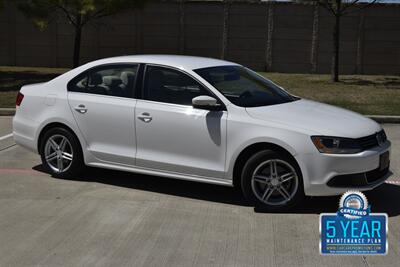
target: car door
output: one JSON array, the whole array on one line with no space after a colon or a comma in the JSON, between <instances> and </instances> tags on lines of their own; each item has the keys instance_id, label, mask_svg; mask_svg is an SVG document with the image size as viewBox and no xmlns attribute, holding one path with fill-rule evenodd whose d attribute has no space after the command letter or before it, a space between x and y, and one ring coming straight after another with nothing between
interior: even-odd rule
<instances>
[{"instance_id":1,"label":"car door","mask_svg":"<svg viewBox=\"0 0 400 267\"><path fill-rule=\"evenodd\" d=\"M139 167L189 175L218 178L224 178L226 143L226 121L227 115L226 111L212 111L193 108L191 104L193 98L200 95L209 95L215 97L203 86L193 78L179 70L155 65L147 65L146 68L141 99L138 99L136 106L136 136L137 142L136 163Z\"/></svg>"},{"instance_id":2,"label":"car door","mask_svg":"<svg viewBox=\"0 0 400 267\"><path fill-rule=\"evenodd\" d=\"M136 151L134 114L136 101L133 97L133 92L136 78L138 71L138 65L129 64L109 65L104 65L90 70L73 79L68 85L68 101L74 117L80 131L85 139L88 146L87 149L99 160L108 163L112 163L133 166L135 163L135 155Z\"/></svg>"}]
</instances>

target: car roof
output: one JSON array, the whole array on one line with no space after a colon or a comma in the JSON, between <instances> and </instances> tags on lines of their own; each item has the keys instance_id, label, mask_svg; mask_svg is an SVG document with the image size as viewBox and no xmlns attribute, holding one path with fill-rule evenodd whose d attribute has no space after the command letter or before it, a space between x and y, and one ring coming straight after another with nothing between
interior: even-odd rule
<instances>
[{"instance_id":1,"label":"car roof","mask_svg":"<svg viewBox=\"0 0 400 267\"><path fill-rule=\"evenodd\" d=\"M230 65L237 65L239 64L223 60L211 58L193 56L175 55L128 55L126 56L122 56L107 58L91 62L94 65L100 64L115 63L125 62L140 63L155 64L164 65L187 70L190 70L202 68L219 66Z\"/></svg>"}]
</instances>

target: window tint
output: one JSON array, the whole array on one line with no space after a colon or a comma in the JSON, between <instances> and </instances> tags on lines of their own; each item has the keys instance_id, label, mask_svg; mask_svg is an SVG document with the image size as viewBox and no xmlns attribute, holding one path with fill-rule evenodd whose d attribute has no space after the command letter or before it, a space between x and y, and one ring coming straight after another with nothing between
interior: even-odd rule
<instances>
[{"instance_id":1,"label":"window tint","mask_svg":"<svg viewBox=\"0 0 400 267\"><path fill-rule=\"evenodd\" d=\"M213 67L193 70L212 85L234 104L243 107L251 107L264 106L284 103L294 101L298 99L283 90L272 82L266 79L261 77L252 71L241 66L222 66L218 67Z\"/></svg>"},{"instance_id":2,"label":"window tint","mask_svg":"<svg viewBox=\"0 0 400 267\"><path fill-rule=\"evenodd\" d=\"M187 105L192 105L192 98L202 95L211 95L203 86L187 75L181 72L172 69L154 66L147 66L146 71L146 75L144 89L144 99L154 101L168 103Z\"/></svg>"},{"instance_id":3,"label":"window tint","mask_svg":"<svg viewBox=\"0 0 400 267\"><path fill-rule=\"evenodd\" d=\"M88 79L87 75L82 75L84 76L79 76L79 77L74 79L70 84L69 87L68 86L69 91L81 92L85 92L87 84Z\"/></svg>"},{"instance_id":4,"label":"window tint","mask_svg":"<svg viewBox=\"0 0 400 267\"><path fill-rule=\"evenodd\" d=\"M106 95L122 97L132 97L133 93L133 89L137 72L138 66L110 66L108 67L100 67L96 69L91 70L87 73L81 75L71 81L68 87L69 91L103 95Z\"/></svg>"}]
</instances>

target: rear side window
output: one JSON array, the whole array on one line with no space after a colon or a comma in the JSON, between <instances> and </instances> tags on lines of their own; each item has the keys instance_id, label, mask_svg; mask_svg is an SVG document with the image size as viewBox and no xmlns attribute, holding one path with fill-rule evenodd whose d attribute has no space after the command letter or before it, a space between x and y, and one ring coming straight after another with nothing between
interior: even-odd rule
<instances>
[{"instance_id":1,"label":"rear side window","mask_svg":"<svg viewBox=\"0 0 400 267\"><path fill-rule=\"evenodd\" d=\"M74 78L68 85L68 91L93 94L121 97L132 97L133 95L134 87L138 69L138 65L126 65L118 66L112 65L114 66L102 66L88 71Z\"/></svg>"}]
</instances>

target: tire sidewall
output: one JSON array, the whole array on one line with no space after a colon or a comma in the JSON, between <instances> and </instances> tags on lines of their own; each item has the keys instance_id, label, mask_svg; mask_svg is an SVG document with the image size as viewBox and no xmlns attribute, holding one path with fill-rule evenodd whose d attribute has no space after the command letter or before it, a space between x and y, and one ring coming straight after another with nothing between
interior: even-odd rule
<instances>
[{"instance_id":1,"label":"tire sidewall","mask_svg":"<svg viewBox=\"0 0 400 267\"><path fill-rule=\"evenodd\" d=\"M257 153L250 157L246 163L242 171L241 180L241 185L242 191L246 199L250 202L257 207L270 211L284 211L289 209L293 207L302 201L304 197L304 188L302 176L299 166L296 161L287 155L270 150L265 150ZM282 160L290 164L296 172L298 179L298 185L296 193L290 201L284 205L279 205L275 206L266 204L257 198L252 188L252 176L255 169L262 163L271 159L277 159Z\"/></svg>"},{"instance_id":2,"label":"tire sidewall","mask_svg":"<svg viewBox=\"0 0 400 267\"><path fill-rule=\"evenodd\" d=\"M65 129L60 127L55 127L57 128L52 128L45 132L41 141L39 150L41 157L42 163L46 170L54 176L57 177L69 177L78 174L82 169L84 165L83 162L82 150L78 139L69 131ZM73 151L73 159L71 165L68 170L64 172L58 173L51 169L46 160L44 151L47 140L54 135L61 135L68 139L72 147Z\"/></svg>"}]
</instances>

